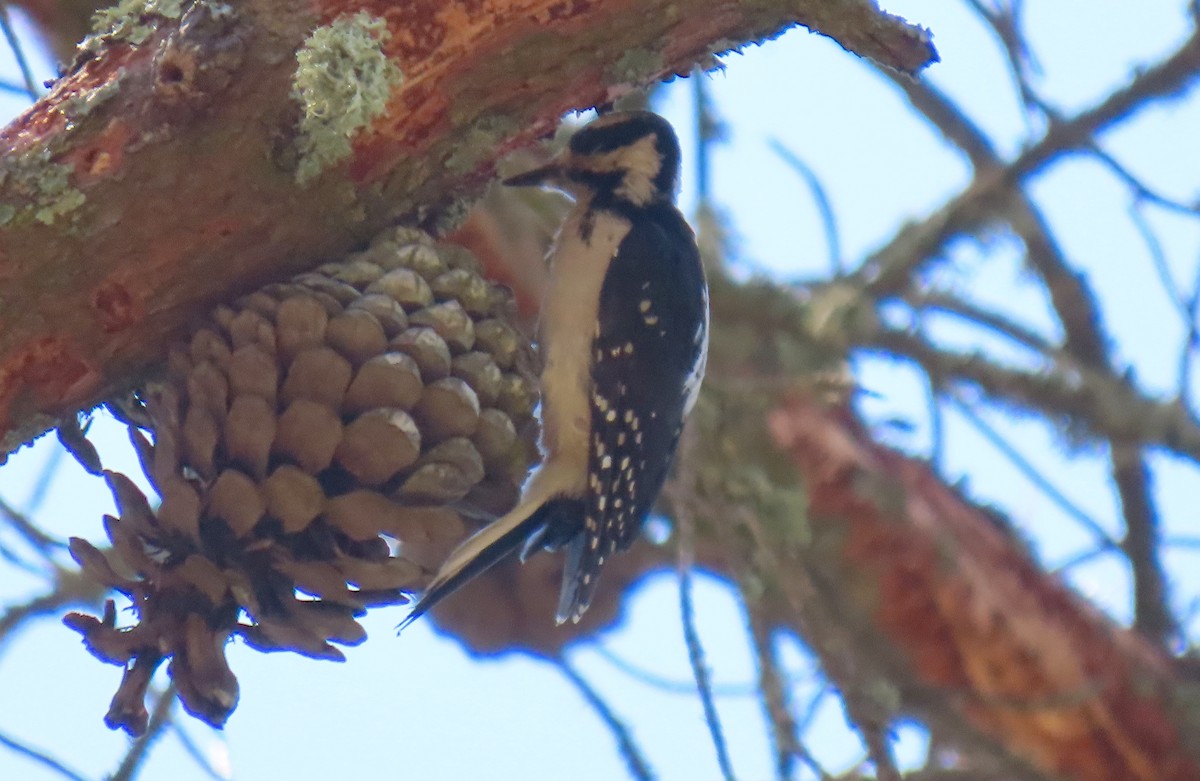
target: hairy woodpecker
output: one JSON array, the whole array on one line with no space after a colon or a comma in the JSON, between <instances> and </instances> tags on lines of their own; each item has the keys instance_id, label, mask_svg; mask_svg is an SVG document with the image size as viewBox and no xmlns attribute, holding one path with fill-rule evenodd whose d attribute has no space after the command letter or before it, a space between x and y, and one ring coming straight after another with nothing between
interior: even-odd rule
<instances>
[{"instance_id":1,"label":"hairy woodpecker","mask_svg":"<svg viewBox=\"0 0 1200 781\"><path fill-rule=\"evenodd\" d=\"M579 620L591 601L605 560L632 545L662 487L687 414L695 402L706 365L708 337L708 291L693 232L674 204L681 157L676 135L666 120L650 112L623 112L604 115L572 135L566 150L549 164L504 181L509 186L550 185L572 195L576 203L560 229L549 257L549 279L540 315L539 348L542 358L542 463L527 480L517 507L465 541L450 554L401 629L462 585L519 548L522 558L538 548L565 549L566 559L556 621Z\"/></svg>"}]
</instances>

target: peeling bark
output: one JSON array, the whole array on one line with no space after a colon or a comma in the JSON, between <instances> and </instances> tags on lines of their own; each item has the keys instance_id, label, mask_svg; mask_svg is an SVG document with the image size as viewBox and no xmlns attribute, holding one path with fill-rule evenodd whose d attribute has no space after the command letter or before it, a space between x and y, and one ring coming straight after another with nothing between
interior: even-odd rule
<instances>
[{"instance_id":1,"label":"peeling bark","mask_svg":"<svg viewBox=\"0 0 1200 781\"><path fill-rule=\"evenodd\" d=\"M1042 571L1005 527L952 491L924 465L877 444L847 415L795 396L770 414L768 424L774 443L786 451L800 474L809 496L808 521L819 556L801 556L805 567L836 587L825 594L847 625L859 627L890 663L908 706L938 725L964 722L1029 764L1038 777L1117 781L1162 781L1200 778L1197 736L1182 716L1195 685L1180 680L1170 659L1140 635L1117 626L1056 578Z\"/></svg>"},{"instance_id":2,"label":"peeling bark","mask_svg":"<svg viewBox=\"0 0 1200 781\"><path fill-rule=\"evenodd\" d=\"M108 13L104 34L84 45L82 57L45 97L0 133L6 152L0 171L0 429L5 453L42 431L53 419L95 403L152 367L170 339L216 301L348 251L387 223L402 219L443 227L491 177L498 157L552 130L561 113L607 102L633 88L691 68L715 52L773 36L799 22L831 36L845 47L903 71L912 72L936 58L925 32L879 12L868 0L799 0L752 3L511 0L488 2L302 2L298 0L250 0L234 4L148 0L133 14ZM373 43L339 38L320 67L361 77L381 56L398 74L382 102L365 90L305 97L311 115L324 105L326 119L366 116L359 128L333 122L325 138L297 135L304 109L297 99L297 54L315 28L360 15L379 30ZM339 159L337 132L352 141ZM320 152L316 176L300 176Z\"/></svg>"}]
</instances>

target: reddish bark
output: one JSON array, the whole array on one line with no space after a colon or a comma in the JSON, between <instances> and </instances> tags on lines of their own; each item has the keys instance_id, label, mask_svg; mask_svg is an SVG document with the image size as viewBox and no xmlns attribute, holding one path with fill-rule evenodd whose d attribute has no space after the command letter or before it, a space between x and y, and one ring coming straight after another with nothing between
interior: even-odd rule
<instances>
[{"instance_id":1,"label":"reddish bark","mask_svg":"<svg viewBox=\"0 0 1200 781\"><path fill-rule=\"evenodd\" d=\"M0 194L0 275L6 281L0 307L0 429L5 453L40 431L50 419L94 403L156 362L171 338L217 300L347 251L388 222L403 218L437 224L455 199L477 191L502 154L551 130L562 112L606 102L631 88L690 68L716 48L769 37L799 21L834 37L846 47L910 72L935 57L924 33L878 12L864 0L758 3L509 0L444 2L249 0L234 5L184 4L182 20L145 16L129 20L136 33L119 33L57 83L49 94L0 133L7 151ZM391 35L381 48L405 77L379 115L355 134L352 154L305 184L297 182L296 52L317 25L361 11L382 16Z\"/></svg>"},{"instance_id":2,"label":"reddish bark","mask_svg":"<svg viewBox=\"0 0 1200 781\"><path fill-rule=\"evenodd\" d=\"M877 444L846 413L794 396L771 414L768 424L775 443L786 450L802 477L809 499L808 519L815 539L837 539L837 556L814 565L837 583L838 612L850 623L869 628L911 677L913 685L937 692L943 719L964 718L974 729L999 741L1048 776L1093 781L1179 781L1200 779L1200 763L1180 730L1181 685L1168 658L1138 635L1117 626L1056 578L1040 570L1013 535L940 481L925 465Z\"/></svg>"}]
</instances>

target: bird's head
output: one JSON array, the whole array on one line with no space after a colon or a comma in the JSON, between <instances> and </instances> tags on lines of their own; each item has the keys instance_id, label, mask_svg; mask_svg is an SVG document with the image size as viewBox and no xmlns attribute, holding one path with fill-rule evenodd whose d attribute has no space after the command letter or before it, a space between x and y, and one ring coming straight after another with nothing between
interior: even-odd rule
<instances>
[{"instance_id":1,"label":"bird's head","mask_svg":"<svg viewBox=\"0 0 1200 781\"><path fill-rule=\"evenodd\" d=\"M577 196L604 195L639 207L660 200L673 200L678 184L681 152L675 132L666 120L650 111L613 112L598 118L576 132L571 138L566 149L547 165L507 179L504 183L511 186L550 185Z\"/></svg>"}]
</instances>

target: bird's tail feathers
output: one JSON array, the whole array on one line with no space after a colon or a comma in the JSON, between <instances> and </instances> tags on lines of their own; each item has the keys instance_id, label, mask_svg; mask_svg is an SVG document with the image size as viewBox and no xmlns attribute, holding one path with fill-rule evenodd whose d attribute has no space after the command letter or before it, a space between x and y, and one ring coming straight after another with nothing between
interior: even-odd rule
<instances>
[{"instance_id":1,"label":"bird's tail feathers","mask_svg":"<svg viewBox=\"0 0 1200 781\"><path fill-rule=\"evenodd\" d=\"M556 623L560 625L568 621L578 623L590 605L599 583L598 564L597 559L586 556L588 540L586 535L578 534L566 548L566 556L564 564L564 572L556 616Z\"/></svg>"},{"instance_id":2,"label":"bird's tail feathers","mask_svg":"<svg viewBox=\"0 0 1200 781\"><path fill-rule=\"evenodd\" d=\"M443 599L473 578L481 574L506 556L519 548L544 522L545 509L540 503L523 502L514 509L468 538L451 552L413 609L397 628L401 631Z\"/></svg>"}]
</instances>

